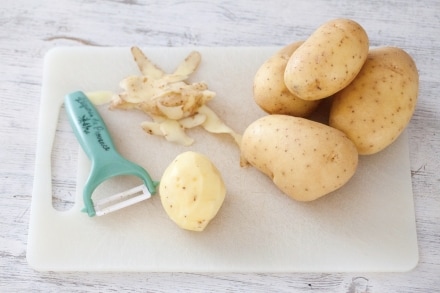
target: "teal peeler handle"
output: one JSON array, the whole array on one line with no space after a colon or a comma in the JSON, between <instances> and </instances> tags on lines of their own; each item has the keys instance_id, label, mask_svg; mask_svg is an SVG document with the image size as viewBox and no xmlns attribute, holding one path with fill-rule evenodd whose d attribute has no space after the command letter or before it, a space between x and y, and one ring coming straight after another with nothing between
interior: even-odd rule
<instances>
[{"instance_id":1,"label":"teal peeler handle","mask_svg":"<svg viewBox=\"0 0 440 293\"><path fill-rule=\"evenodd\" d=\"M155 194L156 190L157 182L153 181L148 173L142 167L127 160L120 155L116 149L106 126L99 113L94 106L83 92L78 91L69 94L65 96L65 107L73 130L80 144L88 157L91 161L91 171L84 187L83 194L83 198L86 212L92 217L96 214L92 198L93 191L104 181L112 177L122 175L133 175L142 179L151 194Z\"/></svg>"}]
</instances>

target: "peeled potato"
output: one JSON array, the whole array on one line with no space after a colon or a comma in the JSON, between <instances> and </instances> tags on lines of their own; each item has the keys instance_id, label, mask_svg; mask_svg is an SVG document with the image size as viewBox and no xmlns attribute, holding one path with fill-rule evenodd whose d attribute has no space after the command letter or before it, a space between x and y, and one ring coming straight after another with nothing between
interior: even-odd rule
<instances>
[{"instance_id":1,"label":"peeled potato","mask_svg":"<svg viewBox=\"0 0 440 293\"><path fill-rule=\"evenodd\" d=\"M242 161L246 161L272 179L275 185L283 192L292 198L299 201L311 201L323 196L343 186L354 174L357 168L358 160L358 154L355 146L344 133L326 125L303 118L284 115L267 115L255 121L249 125L243 134L241 148Z\"/></svg>"},{"instance_id":2,"label":"peeled potato","mask_svg":"<svg viewBox=\"0 0 440 293\"><path fill-rule=\"evenodd\" d=\"M255 102L266 112L270 114L285 114L300 117L308 117L317 107L320 101L306 101L297 97L288 90L284 82L284 74L287 63L292 53L304 42L300 41L301 42L295 42L284 47L277 52L260 66L254 77L253 94Z\"/></svg>"},{"instance_id":3,"label":"peeled potato","mask_svg":"<svg viewBox=\"0 0 440 293\"><path fill-rule=\"evenodd\" d=\"M409 122L415 110L418 93L419 78L415 62L404 50L394 47L382 47L371 50L361 71L353 82L335 95L330 112L329 124L345 133L355 144L360 154L367 155L379 152L394 142L403 131Z\"/></svg>"},{"instance_id":4,"label":"peeled potato","mask_svg":"<svg viewBox=\"0 0 440 293\"><path fill-rule=\"evenodd\" d=\"M210 160L205 156L195 152L189 151L178 155L172 163L168 166L163 174L160 184L160 196L163 207L170 218L180 227L187 230L198 231L203 231L209 223L216 215L221 207L225 198L226 192L226 188L220 173Z\"/></svg>"}]
</instances>

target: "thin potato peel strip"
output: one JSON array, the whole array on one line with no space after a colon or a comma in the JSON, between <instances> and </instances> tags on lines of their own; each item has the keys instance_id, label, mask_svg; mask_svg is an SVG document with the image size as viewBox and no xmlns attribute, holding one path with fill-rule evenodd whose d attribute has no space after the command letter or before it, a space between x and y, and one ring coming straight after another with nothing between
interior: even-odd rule
<instances>
[{"instance_id":1,"label":"thin potato peel strip","mask_svg":"<svg viewBox=\"0 0 440 293\"><path fill-rule=\"evenodd\" d=\"M148 134L163 136L169 141L184 145L190 145L195 141L185 134L185 129L201 126L210 133L225 133L231 135L239 145L241 137L229 127L205 104L215 97L215 92L209 90L207 85L203 82L188 83L187 79L197 70L201 60L201 54L196 51L191 52L172 74L167 74L149 60L139 48L133 47L131 51L141 73L139 76L129 76L122 80L119 84L123 91L113 96L109 108L128 110L136 109L144 112L150 116L153 121L145 121L140 125Z\"/></svg>"},{"instance_id":2,"label":"thin potato peel strip","mask_svg":"<svg viewBox=\"0 0 440 293\"><path fill-rule=\"evenodd\" d=\"M165 73L148 59L138 47L132 47L131 50L134 59L143 75L155 79L162 77Z\"/></svg>"}]
</instances>

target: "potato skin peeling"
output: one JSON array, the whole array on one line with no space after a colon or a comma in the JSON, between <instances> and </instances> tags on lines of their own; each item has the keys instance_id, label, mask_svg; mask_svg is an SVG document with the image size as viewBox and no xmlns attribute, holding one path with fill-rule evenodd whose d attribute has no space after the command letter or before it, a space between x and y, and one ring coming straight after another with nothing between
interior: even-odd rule
<instances>
[{"instance_id":1,"label":"potato skin peeling","mask_svg":"<svg viewBox=\"0 0 440 293\"><path fill-rule=\"evenodd\" d=\"M168 141L187 146L192 145L194 140L186 134L185 129L191 128L201 125L206 130L213 133L223 133L230 134L239 145L241 136L236 133L221 120L206 104L215 97L215 92L209 90L205 82L188 83L187 79L196 71L201 61L201 56L199 52L193 51L179 65L174 72L170 74L166 73L148 59L138 47L131 47L133 57L139 68L141 75L132 75L125 78L120 82L120 86L123 90L120 94L113 95L109 109L132 110L136 109L148 114L153 121L145 121L141 123L142 130L151 135L163 136Z\"/></svg>"},{"instance_id":2,"label":"potato skin peeling","mask_svg":"<svg viewBox=\"0 0 440 293\"><path fill-rule=\"evenodd\" d=\"M311 201L323 196L341 187L354 175L358 164L358 155L355 145L349 140L345 134L338 130L323 124L302 118L285 115L267 115L253 122L245 131L242 138L241 153L243 159L256 168L271 178L276 186L283 192L292 198L299 201Z\"/></svg>"},{"instance_id":3,"label":"potato skin peeling","mask_svg":"<svg viewBox=\"0 0 440 293\"><path fill-rule=\"evenodd\" d=\"M166 169L162 177L160 185L160 196L163 207L170 218L174 222L183 229L194 231L203 231L212 219L216 216L224 201L226 194L226 190L224 182L220 173L211 161L205 156L195 152L189 151L178 155Z\"/></svg>"}]
</instances>

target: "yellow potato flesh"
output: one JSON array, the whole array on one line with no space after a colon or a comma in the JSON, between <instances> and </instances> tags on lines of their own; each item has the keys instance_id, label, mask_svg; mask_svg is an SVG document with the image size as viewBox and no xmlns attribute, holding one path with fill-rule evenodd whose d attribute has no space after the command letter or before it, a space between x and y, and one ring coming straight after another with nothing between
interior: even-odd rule
<instances>
[{"instance_id":1,"label":"yellow potato flesh","mask_svg":"<svg viewBox=\"0 0 440 293\"><path fill-rule=\"evenodd\" d=\"M220 173L210 160L204 155L194 152L189 151L181 154L169 165L163 174L160 185L160 196L163 207L170 218L180 227L187 230L198 231L203 231L211 220L215 217L222 205L226 194L226 188Z\"/></svg>"}]
</instances>

